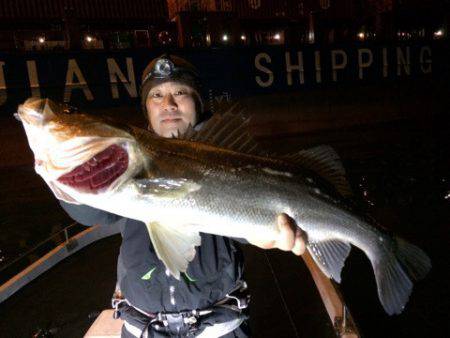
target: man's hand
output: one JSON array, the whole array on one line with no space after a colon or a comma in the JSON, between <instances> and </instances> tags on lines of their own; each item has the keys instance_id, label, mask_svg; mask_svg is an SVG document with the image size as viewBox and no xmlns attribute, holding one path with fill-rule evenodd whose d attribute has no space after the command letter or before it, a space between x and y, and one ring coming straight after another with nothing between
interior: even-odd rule
<instances>
[{"instance_id":1,"label":"man's hand","mask_svg":"<svg viewBox=\"0 0 450 338\"><path fill-rule=\"evenodd\" d=\"M278 236L275 240L267 241L255 240L249 239L249 242L254 245L264 249L268 249L277 248L284 251L291 251L297 255L301 255L304 253L306 246L302 230L296 225L294 220L284 213L277 215L277 220L276 220L279 232Z\"/></svg>"}]
</instances>

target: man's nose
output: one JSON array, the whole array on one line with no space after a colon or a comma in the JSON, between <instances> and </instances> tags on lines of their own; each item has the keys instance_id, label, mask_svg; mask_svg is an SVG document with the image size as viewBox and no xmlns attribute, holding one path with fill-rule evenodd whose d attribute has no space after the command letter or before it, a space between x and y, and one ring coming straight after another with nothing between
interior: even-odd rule
<instances>
[{"instance_id":1,"label":"man's nose","mask_svg":"<svg viewBox=\"0 0 450 338\"><path fill-rule=\"evenodd\" d=\"M170 94L163 96L162 106L164 110L169 111L174 111L177 109L177 105L172 95Z\"/></svg>"}]
</instances>

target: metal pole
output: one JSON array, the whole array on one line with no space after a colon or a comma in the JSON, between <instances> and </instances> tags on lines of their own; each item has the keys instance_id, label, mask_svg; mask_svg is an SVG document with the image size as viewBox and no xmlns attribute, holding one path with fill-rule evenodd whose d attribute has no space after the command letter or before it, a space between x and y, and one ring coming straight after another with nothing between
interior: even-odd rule
<instances>
[{"instance_id":1,"label":"metal pole","mask_svg":"<svg viewBox=\"0 0 450 338\"><path fill-rule=\"evenodd\" d=\"M69 238L67 228L68 227L64 228L65 242L68 243L69 242Z\"/></svg>"}]
</instances>

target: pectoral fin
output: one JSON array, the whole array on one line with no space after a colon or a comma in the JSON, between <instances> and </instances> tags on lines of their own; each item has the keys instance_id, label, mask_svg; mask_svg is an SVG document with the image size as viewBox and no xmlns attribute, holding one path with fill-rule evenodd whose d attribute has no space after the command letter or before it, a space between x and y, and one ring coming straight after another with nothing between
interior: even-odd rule
<instances>
[{"instance_id":1,"label":"pectoral fin","mask_svg":"<svg viewBox=\"0 0 450 338\"><path fill-rule=\"evenodd\" d=\"M187 194L198 190L202 187L200 185L191 180L181 178L177 179L163 178L156 178L154 179L143 179L135 180L136 187L142 194L148 193L157 196L171 198L182 198Z\"/></svg>"},{"instance_id":2,"label":"pectoral fin","mask_svg":"<svg viewBox=\"0 0 450 338\"><path fill-rule=\"evenodd\" d=\"M200 245L201 241L201 238L198 232L191 232L185 229L171 226L165 226L156 222L150 222L147 226L150 237L158 257L165 265L176 279L180 279L180 272L186 272L189 262L193 260L196 252L195 247Z\"/></svg>"}]
</instances>

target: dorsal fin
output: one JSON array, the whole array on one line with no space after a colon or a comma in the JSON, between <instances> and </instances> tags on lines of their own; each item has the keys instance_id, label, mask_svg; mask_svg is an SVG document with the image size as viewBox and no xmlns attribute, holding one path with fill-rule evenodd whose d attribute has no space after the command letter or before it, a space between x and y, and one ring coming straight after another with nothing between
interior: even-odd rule
<instances>
[{"instance_id":1,"label":"dorsal fin","mask_svg":"<svg viewBox=\"0 0 450 338\"><path fill-rule=\"evenodd\" d=\"M284 155L282 158L300 165L315 172L334 186L340 194L347 198L353 195L349 184L345 176L345 170L338 155L332 147L324 145L300 151L293 154Z\"/></svg>"},{"instance_id":2,"label":"dorsal fin","mask_svg":"<svg viewBox=\"0 0 450 338\"><path fill-rule=\"evenodd\" d=\"M205 143L222 148L253 155L262 155L264 152L260 150L257 144L248 132L250 119L244 117L242 108L236 103L228 110L224 114L215 113L204 125L201 130L197 131L190 125L186 132L179 138L186 140Z\"/></svg>"}]
</instances>

